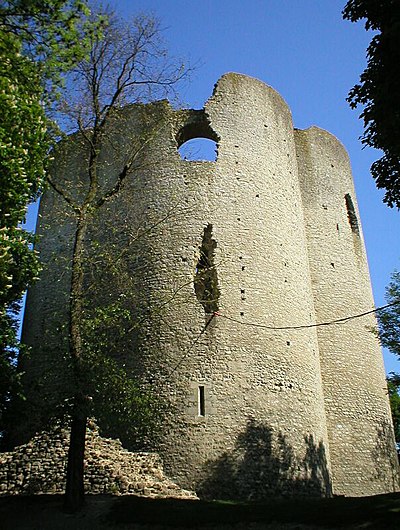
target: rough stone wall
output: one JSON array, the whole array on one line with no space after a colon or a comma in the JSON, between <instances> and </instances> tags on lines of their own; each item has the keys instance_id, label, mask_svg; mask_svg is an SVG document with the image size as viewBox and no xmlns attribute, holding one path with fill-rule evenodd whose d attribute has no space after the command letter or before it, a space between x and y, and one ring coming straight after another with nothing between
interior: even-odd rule
<instances>
[{"instance_id":1,"label":"rough stone wall","mask_svg":"<svg viewBox=\"0 0 400 530\"><path fill-rule=\"evenodd\" d=\"M133 494L151 497L197 498L194 493L182 489L164 475L161 460L156 453L132 453L124 449L119 441L100 437L96 427L93 423L87 431L85 461L85 493L98 494L108 493L115 494ZM28 443L18 447L14 451L0 454L0 495L50 493L63 493L65 489L65 474L69 437L68 430L58 427L50 431L38 434Z\"/></svg>"},{"instance_id":2,"label":"rough stone wall","mask_svg":"<svg viewBox=\"0 0 400 530\"><path fill-rule=\"evenodd\" d=\"M377 326L374 314L337 325L318 327L318 336L329 439L334 488L334 493L350 495L367 495L386 492L392 487L398 488L398 467L393 449L394 445L384 372L383 360L377 338L370 330ZM297 152L302 188L310 265L316 313L318 322L326 322L369 311L374 308L367 261L348 155L342 145L330 134L313 126L309 130L295 132Z\"/></svg>"},{"instance_id":3,"label":"rough stone wall","mask_svg":"<svg viewBox=\"0 0 400 530\"><path fill-rule=\"evenodd\" d=\"M351 378L354 368L349 360L343 372L332 367L329 373L326 353L320 356L319 340L325 352L327 342L313 325L325 316L320 307L315 269L319 258L313 250L307 201L313 202L304 191L305 168L302 164L289 109L280 96L264 83L238 74L222 76L203 111L173 111L164 101L152 106L151 119L142 120L138 107L127 107L112 126L110 143L104 150L103 180L107 182L123 163L124 153L131 149L136 132L150 126L152 133L144 158L126 182L123 192L101 212L101 219L90 235L104 250L113 245L123 251L124 275L118 282L100 278L95 302L101 303L105 295L122 293L132 316L132 326L115 352L109 352L158 395L164 409L159 433L151 448L160 452L168 474L185 486L206 495L249 498L274 494L330 495L333 483L334 492L365 495L364 485L348 478L350 467L340 469L350 439L337 439L332 429L333 404L340 393L329 394L329 378ZM65 302L61 294L67 287L68 268L60 268L54 258L69 261L72 222L60 200L50 190L41 201L42 239L38 247L48 268L41 281L29 294L24 336L34 351L24 366L30 386L36 385L52 362L57 369L56 353L64 355L62 313ZM66 181L75 194L83 182L84 150L73 144L55 165L54 177ZM193 137L207 137L218 142L217 162L181 160L177 147ZM387 401L382 391L373 406L379 411L370 424L376 426L377 416L387 419ZM336 287L332 282L324 291L330 305L342 316L336 297ZM370 489L391 491L387 468ZM380 362L376 351L357 365L375 371ZM348 391L341 403L337 416L353 415ZM352 426L362 432L365 418L358 410ZM360 456L360 465L352 468L354 477L372 462ZM51 394L52 377L42 378L42 393ZM346 260L347 247L337 248L337 255ZM332 242L322 229L320 236L329 248ZM358 406L369 397L360 388ZM327 393L328 429L323 393ZM330 435L336 457L330 458ZM385 384L380 374L374 388ZM120 434L123 443L129 447L131 441ZM345 340L353 343L351 328ZM364 282L370 281L363 271Z\"/></svg>"},{"instance_id":4,"label":"rough stone wall","mask_svg":"<svg viewBox=\"0 0 400 530\"><path fill-rule=\"evenodd\" d=\"M166 428L159 449L169 473L183 484L209 494L226 489L240 496L263 495L283 489L281 475L286 474L285 489L320 494L330 489L328 447L324 417L317 341L315 329L273 332L244 325L245 322L264 322L279 327L314 321L305 236L290 113L280 97L265 84L230 73L219 82L202 118L219 138L217 162L190 162L179 159L176 139L189 125L192 136L197 132L191 121L200 117L187 112L172 115L170 131L163 129L152 148L161 161L156 169L146 175L147 193L140 198L158 218L172 205L184 199L185 215L176 215L150 240L143 240L141 250L152 265L138 275L152 314L156 312L155 293L167 303L156 333L152 333L154 320L144 323L148 327L141 353L147 372L167 406ZM215 317L204 332L205 327L212 315L206 314L194 291L194 276L205 231L209 225L216 244L214 262L218 278L220 317ZM198 409L199 386L205 390L205 415L200 415ZM136 211L126 209L123 214L129 225L134 223ZM132 188L127 195L135 196Z\"/></svg>"}]
</instances>

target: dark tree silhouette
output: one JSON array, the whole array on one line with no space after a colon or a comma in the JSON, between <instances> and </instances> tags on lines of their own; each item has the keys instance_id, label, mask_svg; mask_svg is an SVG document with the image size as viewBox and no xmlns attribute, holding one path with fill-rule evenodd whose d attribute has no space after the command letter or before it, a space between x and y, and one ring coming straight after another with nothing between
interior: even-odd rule
<instances>
[{"instance_id":1,"label":"dark tree silhouette","mask_svg":"<svg viewBox=\"0 0 400 530\"><path fill-rule=\"evenodd\" d=\"M399 74L400 54L400 3L396 0L349 0L345 6L342 14L344 18L355 22L362 19L366 19L365 26L367 30L371 29L376 31L367 50L367 66L360 78L360 83L355 85L351 90L347 99L351 107L356 108L359 104L364 107L360 117L364 122L364 132L361 143L383 151L383 156L372 164L371 173L376 182L377 187L386 190L384 201L388 206L400 208L400 138L398 132L400 128L400 78Z\"/></svg>"}]
</instances>

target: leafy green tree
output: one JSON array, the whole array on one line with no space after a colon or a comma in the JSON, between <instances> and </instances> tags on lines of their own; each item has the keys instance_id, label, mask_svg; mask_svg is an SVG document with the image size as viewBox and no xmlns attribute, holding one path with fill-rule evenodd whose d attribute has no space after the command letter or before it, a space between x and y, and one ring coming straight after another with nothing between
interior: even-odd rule
<instances>
[{"instance_id":1,"label":"leafy green tree","mask_svg":"<svg viewBox=\"0 0 400 530\"><path fill-rule=\"evenodd\" d=\"M386 299L390 306L378 313L378 328L379 336L382 346L386 347L394 354L400 357L400 272L396 271L391 276L391 281L386 289ZM390 403L395 432L396 442L400 443L400 397L399 393L400 385L400 375L392 372L387 378Z\"/></svg>"},{"instance_id":2,"label":"leafy green tree","mask_svg":"<svg viewBox=\"0 0 400 530\"><path fill-rule=\"evenodd\" d=\"M2 34L0 40L0 114L2 118L0 124L0 200L1 204L0 219L0 367L0 422L12 390L16 390L18 380L15 368L15 354L17 345L16 332L16 317L20 307L19 300L29 284L36 278L40 267L34 252L31 248L32 236L17 226L24 220L27 203L36 198L45 176L45 159L47 155L48 144L46 130L46 121L41 103L37 96L42 91L41 80L34 63L21 54L21 42L12 34Z\"/></svg>"},{"instance_id":3,"label":"leafy green tree","mask_svg":"<svg viewBox=\"0 0 400 530\"><path fill-rule=\"evenodd\" d=\"M400 357L400 271L396 271L392 273L390 282L386 289L386 299L390 307L378 313L379 335L382 345L390 350L394 354Z\"/></svg>"},{"instance_id":4,"label":"leafy green tree","mask_svg":"<svg viewBox=\"0 0 400 530\"><path fill-rule=\"evenodd\" d=\"M400 393L399 395L400 387L400 375L395 373L391 372L387 378L389 398L390 402L396 442L400 445Z\"/></svg>"},{"instance_id":5,"label":"leafy green tree","mask_svg":"<svg viewBox=\"0 0 400 530\"><path fill-rule=\"evenodd\" d=\"M353 109L362 104L363 108L360 116L364 123L364 132L361 143L383 151L383 156L372 164L371 172L378 188L386 189L383 201L390 207L400 208L400 138L398 132L400 128L400 78L399 74L400 54L400 3L396 0L349 0L345 6L342 14L344 18L355 22L362 19L366 19L365 26L367 30L371 29L377 32L373 37L367 51L367 66L360 78L360 83L355 85L351 90L347 99Z\"/></svg>"},{"instance_id":6,"label":"leafy green tree","mask_svg":"<svg viewBox=\"0 0 400 530\"><path fill-rule=\"evenodd\" d=\"M17 324L16 317L20 308L20 299L27 286L37 278L40 267L36 254L32 247L32 236L18 226L24 221L27 204L37 198L45 182L46 168L51 139L48 133L50 123L47 116L62 84L62 74L86 54L86 35L96 27L88 19L89 12L86 2L81 0L11 0L0 2L0 189L0 409L0 431L3 427L4 413L10 403L10 395L19 393L19 378L16 366L16 351L20 347L16 335Z\"/></svg>"},{"instance_id":7,"label":"leafy green tree","mask_svg":"<svg viewBox=\"0 0 400 530\"><path fill-rule=\"evenodd\" d=\"M16 336L16 317L20 308L19 300L29 284L37 278L40 266L32 246L32 236L19 227L25 216L27 204L37 199L44 182L50 139L48 135L48 122L45 111L56 94L61 82L61 72L71 67L84 53L85 47L82 41L82 31L85 18L88 14L86 3L80 0L11 0L0 2L0 114L2 118L0 126L0 199L1 203L0 224L0 364L1 371L0 388L0 424L12 390L16 390L18 380L15 364L16 349L19 345Z\"/></svg>"},{"instance_id":8,"label":"leafy green tree","mask_svg":"<svg viewBox=\"0 0 400 530\"><path fill-rule=\"evenodd\" d=\"M87 43L86 36L89 31L89 26L93 32L96 26L88 25L88 19L90 12L87 0L0 0L0 21L1 33L6 36L14 35L22 46L21 53L33 61L41 76L42 88L46 91L48 96L54 95L54 88L61 83L62 74L78 61L84 57L87 51Z\"/></svg>"}]
</instances>

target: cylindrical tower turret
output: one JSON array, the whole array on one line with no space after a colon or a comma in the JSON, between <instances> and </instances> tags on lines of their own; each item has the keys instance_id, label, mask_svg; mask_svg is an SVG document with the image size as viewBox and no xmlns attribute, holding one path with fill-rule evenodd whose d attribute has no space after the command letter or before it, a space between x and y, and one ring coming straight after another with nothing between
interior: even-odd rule
<instances>
[{"instance_id":1,"label":"cylindrical tower turret","mask_svg":"<svg viewBox=\"0 0 400 530\"><path fill-rule=\"evenodd\" d=\"M370 495L397 489L398 485L397 465L382 357L377 339L373 331L376 326L375 315L371 314L361 318L352 318L339 324L318 327L318 335L330 450L334 493L353 496ZM324 323L370 311L374 306L365 251L349 161L343 146L330 134L316 127L303 131L295 131L296 144L305 218L314 300L318 323Z\"/></svg>"},{"instance_id":2,"label":"cylindrical tower turret","mask_svg":"<svg viewBox=\"0 0 400 530\"><path fill-rule=\"evenodd\" d=\"M211 494L244 497L289 492L326 494L330 489L329 461L316 329L287 329L294 325L315 323L292 124L289 108L276 92L261 82L238 74L228 74L219 81L204 111L174 111L165 109L166 121L156 130L147 150L147 162L130 181L102 222L103 227L112 224L117 234L128 229L141 236L126 254L126 263L134 278L137 296L132 298L132 310L142 324L125 340L131 343L131 356L123 358L126 366L156 388L164 407L160 441L153 447L162 453L167 471L184 485ZM195 137L205 137L218 141L218 158L215 162L181 160L177 148L182 142ZM129 128L129 119L125 119L124 126Z\"/></svg>"}]
</instances>

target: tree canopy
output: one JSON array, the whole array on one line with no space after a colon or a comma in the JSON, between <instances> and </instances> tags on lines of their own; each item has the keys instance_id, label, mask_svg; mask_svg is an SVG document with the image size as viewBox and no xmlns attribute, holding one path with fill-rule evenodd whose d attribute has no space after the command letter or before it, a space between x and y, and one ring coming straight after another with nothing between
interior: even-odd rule
<instances>
[{"instance_id":1,"label":"tree canopy","mask_svg":"<svg viewBox=\"0 0 400 530\"><path fill-rule=\"evenodd\" d=\"M400 375L395 373L391 372L387 378L389 398L392 415L395 437L397 444L400 444L400 393L399 395L400 387Z\"/></svg>"},{"instance_id":2,"label":"tree canopy","mask_svg":"<svg viewBox=\"0 0 400 530\"><path fill-rule=\"evenodd\" d=\"M400 356L400 271L396 271L392 273L390 282L386 289L386 299L389 304L395 304L378 313L379 335L382 345L390 350L395 355Z\"/></svg>"},{"instance_id":3,"label":"tree canopy","mask_svg":"<svg viewBox=\"0 0 400 530\"><path fill-rule=\"evenodd\" d=\"M400 272L396 271L391 276L391 281L386 289L386 300L391 306L377 313L379 328L379 336L382 346L386 347L394 354L400 357ZM400 443L400 397L399 393L400 387L400 375L392 372L387 378L389 397L394 427L396 442Z\"/></svg>"},{"instance_id":4,"label":"tree canopy","mask_svg":"<svg viewBox=\"0 0 400 530\"><path fill-rule=\"evenodd\" d=\"M48 145L46 138L46 127L43 109L36 95L41 91L40 79L33 63L21 54L21 44L14 35L2 35L0 42L0 114L2 118L0 126L0 171L1 175L0 192L1 209L0 214L0 344L2 353L0 360L1 381L0 386L0 418L6 404L8 394L15 385L16 377L12 362L15 352L16 340L15 317L19 309L18 301L27 287L38 275L39 264L34 253L30 248L31 236L17 226L24 219L27 203L36 197L44 178L44 163Z\"/></svg>"},{"instance_id":5,"label":"tree canopy","mask_svg":"<svg viewBox=\"0 0 400 530\"><path fill-rule=\"evenodd\" d=\"M62 73L84 56L86 40L82 36L88 13L86 2L79 0L10 0L0 2L0 151L0 200L1 204L0 221L0 422L11 391L15 390L18 380L15 364L16 349L18 345L16 334L17 323L16 318L20 307L19 300L29 284L37 278L40 266L32 246L33 237L19 226L24 220L28 203L36 199L44 183L50 140L48 133L49 123L45 112L54 99L61 84Z\"/></svg>"},{"instance_id":6,"label":"tree canopy","mask_svg":"<svg viewBox=\"0 0 400 530\"><path fill-rule=\"evenodd\" d=\"M360 78L360 83L356 84L350 91L347 99L351 107L355 108L359 105L364 106L360 116L364 123L364 133L361 140L363 144L383 151L383 156L372 164L371 173L376 182L377 187L386 190L383 201L390 207L400 207L400 77L398 72L400 61L400 3L396 0L349 0L343 9L343 17L353 22L366 19L365 25L366 29L376 31L367 50L367 66Z\"/></svg>"}]
</instances>

